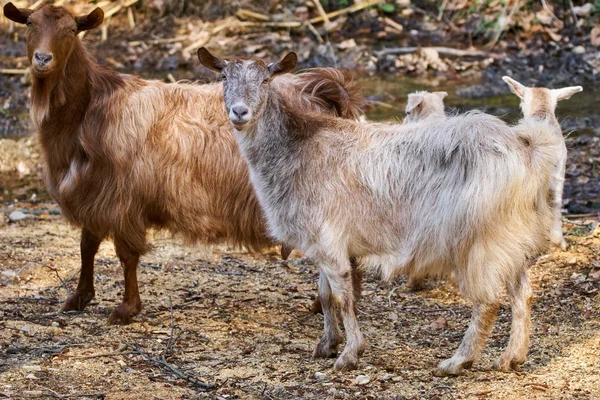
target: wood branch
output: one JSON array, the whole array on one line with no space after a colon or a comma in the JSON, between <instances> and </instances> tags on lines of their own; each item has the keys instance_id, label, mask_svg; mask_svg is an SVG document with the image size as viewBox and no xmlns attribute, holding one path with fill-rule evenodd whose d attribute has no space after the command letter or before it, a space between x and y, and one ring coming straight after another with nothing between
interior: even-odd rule
<instances>
[{"instance_id":1,"label":"wood branch","mask_svg":"<svg viewBox=\"0 0 600 400\"><path fill-rule=\"evenodd\" d=\"M384 17L383 20L386 24L399 32L402 32L404 28L403 27L403 26L392 19L388 17Z\"/></svg>"},{"instance_id":2,"label":"wood branch","mask_svg":"<svg viewBox=\"0 0 600 400\"><path fill-rule=\"evenodd\" d=\"M302 23L298 21L294 21L272 22L256 22L244 21L240 22L240 26L245 27L253 27L276 28L298 28L302 26Z\"/></svg>"},{"instance_id":3,"label":"wood branch","mask_svg":"<svg viewBox=\"0 0 600 400\"><path fill-rule=\"evenodd\" d=\"M320 44L324 43L324 41L322 37L314 26L313 24L312 24L308 21L307 20L304 24L304 25L317 39L317 40Z\"/></svg>"},{"instance_id":4,"label":"wood branch","mask_svg":"<svg viewBox=\"0 0 600 400\"><path fill-rule=\"evenodd\" d=\"M413 53L423 49L432 49L436 51L440 54L457 57L487 57L496 59L500 59L504 57L503 55L477 50L464 50L446 47L402 47L398 48L389 48L374 52L377 57L381 57L387 55L393 55Z\"/></svg>"},{"instance_id":5,"label":"wood branch","mask_svg":"<svg viewBox=\"0 0 600 400\"><path fill-rule=\"evenodd\" d=\"M330 24L331 22L330 18L329 17L323 8L321 4L320 0L314 0L313 2L326 25Z\"/></svg>"},{"instance_id":6,"label":"wood branch","mask_svg":"<svg viewBox=\"0 0 600 400\"><path fill-rule=\"evenodd\" d=\"M24 75L28 73L28 69L0 69L0 73L2 74L11 75Z\"/></svg>"},{"instance_id":7,"label":"wood branch","mask_svg":"<svg viewBox=\"0 0 600 400\"><path fill-rule=\"evenodd\" d=\"M354 13L363 9L382 3L386 0L369 0L364 3L356 4L352 6L348 7L325 14L330 20L338 16L348 14ZM313 24L324 21L323 16L319 16L308 20Z\"/></svg>"},{"instance_id":8,"label":"wood branch","mask_svg":"<svg viewBox=\"0 0 600 400\"><path fill-rule=\"evenodd\" d=\"M127 13L128 21L130 29L134 29L136 25L132 9L133 8L129 7L127 9Z\"/></svg>"},{"instance_id":9,"label":"wood branch","mask_svg":"<svg viewBox=\"0 0 600 400\"><path fill-rule=\"evenodd\" d=\"M129 348L126 345L122 344L117 350L110 352L105 352L87 355L83 356L79 356L71 357L73 359L88 359L105 357L109 357L127 354L132 353L125 351Z\"/></svg>"},{"instance_id":10,"label":"wood branch","mask_svg":"<svg viewBox=\"0 0 600 400\"><path fill-rule=\"evenodd\" d=\"M269 16L259 13L248 10L243 9L239 9L236 13L236 17L237 16L242 19L250 18L255 19L261 21L268 21L270 20Z\"/></svg>"}]
</instances>

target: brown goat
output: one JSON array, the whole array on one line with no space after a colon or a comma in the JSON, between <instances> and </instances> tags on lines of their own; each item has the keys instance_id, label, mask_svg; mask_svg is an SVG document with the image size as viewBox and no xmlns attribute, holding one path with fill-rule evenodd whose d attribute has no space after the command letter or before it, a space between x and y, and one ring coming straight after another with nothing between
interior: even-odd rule
<instances>
[{"instance_id":1,"label":"brown goat","mask_svg":"<svg viewBox=\"0 0 600 400\"><path fill-rule=\"evenodd\" d=\"M148 229L163 229L183 236L187 242L227 243L257 250L275 244L267 235L262 213L250 182L246 165L238 150L222 99L222 84L167 84L118 73L97 64L77 37L77 33L97 27L103 22L103 12L98 7L88 15L76 17L62 7L45 6L37 10L19 9L10 2L4 6L5 17L28 26L27 37L28 57L32 67L31 117L39 136L46 163L45 181L49 191L59 204L66 219L74 225L82 228L81 247L82 268L77 290L66 301L62 310L82 310L94 296L94 258L102 241L111 238L124 269L125 287L123 302L114 309L109 318L109 323L127 323L142 309L137 280L137 266L141 255L150 250L146 233ZM310 109L335 114L340 110L353 117L362 101L349 74L343 72L315 71L308 75L287 76L277 80L296 100L298 109ZM318 86L313 80L326 81ZM332 91L337 95L328 101Z\"/></svg>"}]
</instances>

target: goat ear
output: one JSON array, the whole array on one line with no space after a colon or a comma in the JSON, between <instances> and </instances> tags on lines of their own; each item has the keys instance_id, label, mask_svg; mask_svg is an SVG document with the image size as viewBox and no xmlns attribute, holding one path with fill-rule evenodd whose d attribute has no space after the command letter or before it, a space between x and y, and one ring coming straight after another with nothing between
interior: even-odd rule
<instances>
[{"instance_id":1,"label":"goat ear","mask_svg":"<svg viewBox=\"0 0 600 400\"><path fill-rule=\"evenodd\" d=\"M198 58L201 64L210 69L217 72L221 72L226 66L227 62L212 55L205 47L200 47L197 52Z\"/></svg>"},{"instance_id":2,"label":"goat ear","mask_svg":"<svg viewBox=\"0 0 600 400\"><path fill-rule=\"evenodd\" d=\"M27 23L29 17L33 12L33 10L27 9L17 8L13 3L9 2L3 6L4 15L6 18L17 23L23 24Z\"/></svg>"},{"instance_id":3,"label":"goat ear","mask_svg":"<svg viewBox=\"0 0 600 400\"><path fill-rule=\"evenodd\" d=\"M443 99L448 96L448 93L447 92L439 91L437 92L433 92L433 94L438 96L442 99Z\"/></svg>"},{"instance_id":4,"label":"goat ear","mask_svg":"<svg viewBox=\"0 0 600 400\"><path fill-rule=\"evenodd\" d=\"M99 26L103 23L104 17L104 13L101 8L97 7L91 12L87 15L76 17L76 22L78 31L84 31L93 29Z\"/></svg>"},{"instance_id":5,"label":"goat ear","mask_svg":"<svg viewBox=\"0 0 600 400\"><path fill-rule=\"evenodd\" d=\"M552 92L556 98L557 101L568 99L573 95L584 90L581 86L574 86L572 87L568 87L557 89L553 89Z\"/></svg>"},{"instance_id":6,"label":"goat ear","mask_svg":"<svg viewBox=\"0 0 600 400\"><path fill-rule=\"evenodd\" d=\"M513 79L505 75L502 79L508 84L511 91L520 98L523 99L524 97L526 87L520 83Z\"/></svg>"},{"instance_id":7,"label":"goat ear","mask_svg":"<svg viewBox=\"0 0 600 400\"><path fill-rule=\"evenodd\" d=\"M295 67L297 63L297 56L295 52L290 52L286 54L282 60L269 64L268 67L271 77L282 74L292 71Z\"/></svg>"},{"instance_id":8,"label":"goat ear","mask_svg":"<svg viewBox=\"0 0 600 400\"><path fill-rule=\"evenodd\" d=\"M424 98L423 94L418 94L412 93L414 94L409 94L408 99L407 105L405 111L408 114L412 112L415 109L422 104Z\"/></svg>"}]
</instances>

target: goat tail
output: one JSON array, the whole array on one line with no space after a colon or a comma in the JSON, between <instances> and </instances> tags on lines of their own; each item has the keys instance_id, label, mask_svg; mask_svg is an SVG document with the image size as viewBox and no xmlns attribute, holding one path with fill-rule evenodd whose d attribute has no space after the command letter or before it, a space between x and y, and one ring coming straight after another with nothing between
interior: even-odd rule
<instances>
[{"instance_id":1,"label":"goat tail","mask_svg":"<svg viewBox=\"0 0 600 400\"><path fill-rule=\"evenodd\" d=\"M357 119L364 115L363 108L368 105L365 99L360 93L361 88L358 82L354 81L354 74L349 70L343 70L332 68L313 68L301 72L295 76L295 85L300 89L300 93L304 96L310 96L312 102L318 104L323 111L327 111L335 116L348 119Z\"/></svg>"}]
</instances>

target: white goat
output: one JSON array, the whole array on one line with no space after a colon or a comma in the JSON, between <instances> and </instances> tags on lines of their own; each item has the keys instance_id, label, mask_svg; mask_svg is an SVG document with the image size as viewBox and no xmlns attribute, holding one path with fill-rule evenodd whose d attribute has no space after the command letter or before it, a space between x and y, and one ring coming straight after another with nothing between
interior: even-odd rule
<instances>
[{"instance_id":1,"label":"white goat","mask_svg":"<svg viewBox=\"0 0 600 400\"><path fill-rule=\"evenodd\" d=\"M558 101L568 99L574 94L584 90L581 86L568 87L557 89L553 89L530 87L526 87L510 77L506 76L502 78L509 86L510 90L520 98L521 102L520 106L524 116L524 121L543 121L550 126L552 134L556 135L562 138L562 131L559 123L555 116L555 111ZM563 189L565 177L565 169L567 157L567 151L566 146L563 141L556 155L555 162L555 167L552 174L550 183L553 203L554 217L554 221L550 234L550 240L552 244L566 251L567 245L563 237L562 226L562 213L561 215Z\"/></svg>"},{"instance_id":2,"label":"white goat","mask_svg":"<svg viewBox=\"0 0 600 400\"><path fill-rule=\"evenodd\" d=\"M366 268L378 268L381 275L388 279L404 269L410 276L415 270L437 275L455 272L462 293L473 301L473 316L460 347L453 357L440 363L438 375L457 374L476 360L494 323L502 291L507 288L513 312L509 346L495 363L499 369L508 370L524 362L529 344L531 291L526 268L529 259L544 248L552 221L552 210L548 200L548 181L562 138L549 134L544 122L538 123L539 129L529 129L519 134L528 135L526 143L511 128L495 117L475 112L445 119L429 118L418 124L391 124L361 123L301 112L293 107L286 95L268 82L273 76L291 71L296 63L296 55L291 52L280 61L268 65L259 60L235 59L229 62L216 58L203 48L198 51L200 62L223 75L225 105L241 151L249 166L251 179L267 218L270 235L303 251L320 266L319 293L324 312L325 332L314 351L313 357L328 357L336 353L343 336L338 324L337 311L341 311L346 337L346 347L333 366L340 371L356 368L365 343L357 322L350 259L355 258Z\"/></svg>"}]
</instances>

